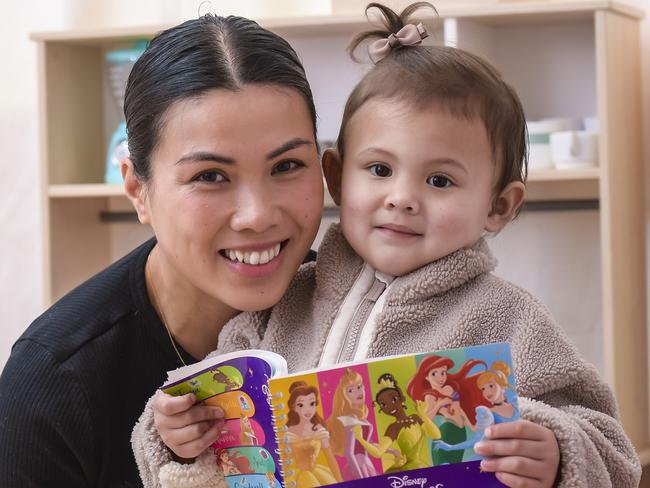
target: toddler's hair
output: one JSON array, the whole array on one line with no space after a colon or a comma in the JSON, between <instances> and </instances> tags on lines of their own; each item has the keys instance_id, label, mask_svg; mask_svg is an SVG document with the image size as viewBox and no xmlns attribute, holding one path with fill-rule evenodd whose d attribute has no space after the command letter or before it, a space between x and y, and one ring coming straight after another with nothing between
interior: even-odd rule
<instances>
[{"instance_id":1,"label":"toddler's hair","mask_svg":"<svg viewBox=\"0 0 650 488\"><path fill-rule=\"evenodd\" d=\"M344 161L345 147L345 129L350 119L363 104L373 98L392 99L409 104L416 110L438 109L457 117L473 120L478 116L485 127L492 149L492 156L499 169L499 177L494 190L498 195L512 180L525 182L527 175L527 136L524 112L517 95L493 66L478 56L458 48L439 46L416 45L412 46L397 46L368 72L353 90L346 104L337 143L340 156ZM413 14L423 7L435 8L427 2L418 2L408 6L399 14L379 3L370 3L366 9L366 16L371 8L378 9L385 28L364 32L355 37L348 48L353 60L355 51L363 41L375 38L386 38L392 33L397 33L405 24L414 23Z\"/></svg>"}]
</instances>

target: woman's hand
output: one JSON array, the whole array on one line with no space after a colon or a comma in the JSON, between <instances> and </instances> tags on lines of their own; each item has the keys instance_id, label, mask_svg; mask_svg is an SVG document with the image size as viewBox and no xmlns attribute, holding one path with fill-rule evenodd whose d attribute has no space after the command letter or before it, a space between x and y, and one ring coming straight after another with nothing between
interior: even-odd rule
<instances>
[{"instance_id":1,"label":"woman's hand","mask_svg":"<svg viewBox=\"0 0 650 488\"><path fill-rule=\"evenodd\" d=\"M543 488L552 487L557 475L560 459L560 452L556 437L550 429L529 421L519 420L494 425L486 429L485 436L481 442L477 443L474 447L475 452L481 456L492 457L481 461L481 467L483 471L494 472L499 481L512 488Z\"/></svg>"},{"instance_id":2,"label":"woman's hand","mask_svg":"<svg viewBox=\"0 0 650 488\"><path fill-rule=\"evenodd\" d=\"M191 460L199 455L220 437L224 421L224 411L219 407L196 404L196 395L190 394L174 397L159 390L154 397L152 404L154 416L154 423L162 440L177 457L179 461L184 462Z\"/></svg>"}]
</instances>

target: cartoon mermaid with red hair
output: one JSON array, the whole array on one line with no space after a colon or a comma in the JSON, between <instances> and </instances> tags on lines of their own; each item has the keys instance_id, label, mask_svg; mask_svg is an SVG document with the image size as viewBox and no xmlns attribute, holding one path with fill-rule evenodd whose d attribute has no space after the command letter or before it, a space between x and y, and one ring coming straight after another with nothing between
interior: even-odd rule
<instances>
[{"instance_id":1,"label":"cartoon mermaid with red hair","mask_svg":"<svg viewBox=\"0 0 650 488\"><path fill-rule=\"evenodd\" d=\"M432 419L437 415L443 417L444 421L439 427L443 440L449 444L459 444L467 439L466 428L475 429L477 406L488 406L477 384L478 374L469 375L470 371L477 365L482 365L487 369L485 361L471 359L466 361L456 373L448 373L455 365L452 359L443 356L431 355L421 361L415 374L407 386L407 393L414 401L424 401L427 407L427 416ZM438 450L432 450L433 465L461 462L463 457L463 450L445 452Z\"/></svg>"}]
</instances>

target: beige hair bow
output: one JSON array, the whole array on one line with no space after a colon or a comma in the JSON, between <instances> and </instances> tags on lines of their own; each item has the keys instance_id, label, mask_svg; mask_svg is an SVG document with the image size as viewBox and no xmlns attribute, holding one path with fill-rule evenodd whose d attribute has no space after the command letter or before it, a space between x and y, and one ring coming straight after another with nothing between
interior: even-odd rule
<instances>
[{"instance_id":1,"label":"beige hair bow","mask_svg":"<svg viewBox=\"0 0 650 488\"><path fill-rule=\"evenodd\" d=\"M418 24L408 24L403 27L396 33L391 33L387 38L374 41L368 47L369 56L373 63L376 64L387 56L395 46L410 46L419 44L429 35L421 22Z\"/></svg>"}]
</instances>

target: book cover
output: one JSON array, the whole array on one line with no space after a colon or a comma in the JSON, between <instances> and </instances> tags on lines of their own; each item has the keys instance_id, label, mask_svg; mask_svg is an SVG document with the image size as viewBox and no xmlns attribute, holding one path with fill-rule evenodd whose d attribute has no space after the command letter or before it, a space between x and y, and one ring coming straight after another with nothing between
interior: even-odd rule
<instances>
[{"instance_id":1,"label":"book cover","mask_svg":"<svg viewBox=\"0 0 650 488\"><path fill-rule=\"evenodd\" d=\"M406 488L503 487L492 473L480 472L480 457L471 449L489 425L519 419L509 344L499 343L425 353L374 359L287 375L284 358L265 351L246 351L209 359L171 373L163 391L175 395L192 392L205 403L223 407L226 419L222 434L214 445L215 463L221 468L231 488L293 488L338 485L354 488Z\"/></svg>"},{"instance_id":2,"label":"book cover","mask_svg":"<svg viewBox=\"0 0 650 488\"><path fill-rule=\"evenodd\" d=\"M480 472L480 458L471 447L482 438L485 428L495 423L519 419L509 345L502 343L380 359L358 364L349 364L271 379L269 384L274 402L274 413L285 486L289 488L343 484L349 488L382 487L398 488L410 486L443 488L503 486L492 473Z\"/></svg>"}]
</instances>

